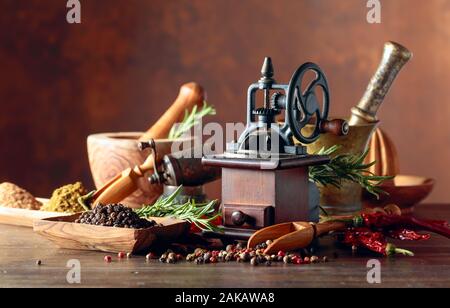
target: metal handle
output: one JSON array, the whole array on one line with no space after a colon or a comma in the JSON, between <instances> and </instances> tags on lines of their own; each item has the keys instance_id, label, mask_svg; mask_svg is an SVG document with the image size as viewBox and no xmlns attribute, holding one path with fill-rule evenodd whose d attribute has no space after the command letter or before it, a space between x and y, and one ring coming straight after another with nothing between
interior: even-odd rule
<instances>
[{"instance_id":1,"label":"metal handle","mask_svg":"<svg viewBox=\"0 0 450 308\"><path fill-rule=\"evenodd\" d=\"M139 150L143 151L144 150L148 148L150 149L152 158L153 166L154 173L149 178L150 183L153 184L162 184L163 182L163 178L159 172L158 170L157 159L156 143L155 143L154 139L150 139L147 141L139 142L138 146Z\"/></svg>"},{"instance_id":2,"label":"metal handle","mask_svg":"<svg viewBox=\"0 0 450 308\"><path fill-rule=\"evenodd\" d=\"M350 125L364 124L377 122L376 114L397 75L402 68L408 61L412 57L412 53L408 49L397 43L393 42L387 42L384 47L384 51L382 59L376 72L373 76L363 96L357 106L352 108L352 114L348 124Z\"/></svg>"}]
</instances>

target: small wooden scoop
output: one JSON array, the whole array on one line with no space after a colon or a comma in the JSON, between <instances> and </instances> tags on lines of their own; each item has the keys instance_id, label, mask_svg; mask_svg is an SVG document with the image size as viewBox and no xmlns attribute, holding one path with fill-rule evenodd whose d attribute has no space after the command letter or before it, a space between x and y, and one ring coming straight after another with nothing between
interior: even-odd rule
<instances>
[{"instance_id":1,"label":"small wooden scoop","mask_svg":"<svg viewBox=\"0 0 450 308\"><path fill-rule=\"evenodd\" d=\"M346 226L344 222L326 222L317 224L306 222L288 222L267 227L258 231L252 235L248 242L247 248L254 248L255 246L268 240L273 240L273 243L266 248L264 252L266 254L273 254L279 251L290 251L306 247L310 245L314 239L319 237L332 231L344 230Z\"/></svg>"},{"instance_id":2,"label":"small wooden scoop","mask_svg":"<svg viewBox=\"0 0 450 308\"><path fill-rule=\"evenodd\" d=\"M151 148L152 152L142 164L133 168L129 168L123 171L94 193L92 197L93 202L92 205L94 206L100 203L103 204L118 203L133 193L138 188L137 184L137 180L145 175L149 171L153 169L158 159L154 140L150 140L148 144L152 144Z\"/></svg>"}]
</instances>

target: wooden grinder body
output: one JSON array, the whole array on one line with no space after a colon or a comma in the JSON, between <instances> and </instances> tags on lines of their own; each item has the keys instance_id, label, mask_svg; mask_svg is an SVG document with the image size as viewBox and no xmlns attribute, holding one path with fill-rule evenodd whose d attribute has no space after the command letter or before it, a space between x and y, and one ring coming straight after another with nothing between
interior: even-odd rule
<instances>
[{"instance_id":1,"label":"wooden grinder body","mask_svg":"<svg viewBox=\"0 0 450 308\"><path fill-rule=\"evenodd\" d=\"M300 220L301 221L310 221L309 189L307 171L307 167L297 167L292 169L272 170L238 169L234 168L223 168L222 173L222 202L225 227L246 227L254 229L258 229L283 222ZM241 219L239 216L245 216ZM242 219L245 219L242 225Z\"/></svg>"}]
</instances>

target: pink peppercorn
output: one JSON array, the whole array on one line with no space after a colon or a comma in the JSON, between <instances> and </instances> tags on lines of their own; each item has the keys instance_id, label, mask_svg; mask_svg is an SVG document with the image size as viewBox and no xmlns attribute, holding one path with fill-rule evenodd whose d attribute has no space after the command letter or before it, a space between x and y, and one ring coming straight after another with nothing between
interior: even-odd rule
<instances>
[{"instance_id":1,"label":"pink peppercorn","mask_svg":"<svg viewBox=\"0 0 450 308\"><path fill-rule=\"evenodd\" d=\"M127 255L123 252L119 252L118 254L118 258L121 259L125 258L126 256Z\"/></svg>"},{"instance_id":2,"label":"pink peppercorn","mask_svg":"<svg viewBox=\"0 0 450 308\"><path fill-rule=\"evenodd\" d=\"M112 262L112 257L108 255L104 257L104 261L108 263Z\"/></svg>"},{"instance_id":3,"label":"pink peppercorn","mask_svg":"<svg viewBox=\"0 0 450 308\"><path fill-rule=\"evenodd\" d=\"M291 262L294 264L302 264L302 261L300 257L298 256L294 256L293 258L292 256Z\"/></svg>"},{"instance_id":4,"label":"pink peppercorn","mask_svg":"<svg viewBox=\"0 0 450 308\"><path fill-rule=\"evenodd\" d=\"M284 252L280 250L277 255L280 257L284 257L285 256L285 252Z\"/></svg>"}]
</instances>

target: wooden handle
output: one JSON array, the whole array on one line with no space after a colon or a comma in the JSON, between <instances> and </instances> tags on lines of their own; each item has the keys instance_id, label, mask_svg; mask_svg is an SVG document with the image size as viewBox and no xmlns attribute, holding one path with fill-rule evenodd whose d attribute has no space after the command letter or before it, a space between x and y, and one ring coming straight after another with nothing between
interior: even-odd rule
<instances>
[{"instance_id":1,"label":"wooden handle","mask_svg":"<svg viewBox=\"0 0 450 308\"><path fill-rule=\"evenodd\" d=\"M320 223L315 225L315 229L316 229L315 235L316 237L320 237L320 236L328 233L332 231L338 231L343 230L346 228L346 224L343 222L323 222L325 223Z\"/></svg>"},{"instance_id":2,"label":"wooden handle","mask_svg":"<svg viewBox=\"0 0 450 308\"><path fill-rule=\"evenodd\" d=\"M349 128L348 122L342 119L333 119L335 120L327 121L327 120L322 122L321 125L321 132L324 133L329 133L333 134L337 136L343 136L348 134Z\"/></svg>"},{"instance_id":3,"label":"wooden handle","mask_svg":"<svg viewBox=\"0 0 450 308\"><path fill-rule=\"evenodd\" d=\"M133 193L137 188L137 179L142 176L133 169L130 168L124 171L123 171L120 177L106 188L102 192L94 201L92 205L94 207L99 204L105 204L118 203Z\"/></svg>"},{"instance_id":4,"label":"wooden handle","mask_svg":"<svg viewBox=\"0 0 450 308\"><path fill-rule=\"evenodd\" d=\"M125 170L120 174L119 174L97 191L93 196L94 201L93 204L94 206L100 203L103 204L117 203L121 201L126 198L137 190L137 180L145 175L145 173L153 169L154 163L153 154L149 155L142 165L133 167L133 169L129 168Z\"/></svg>"},{"instance_id":5,"label":"wooden handle","mask_svg":"<svg viewBox=\"0 0 450 308\"><path fill-rule=\"evenodd\" d=\"M183 85L180 89L179 95L169 109L160 117L158 121L141 136L140 141L145 141L151 139L163 139L167 138L173 125L181 121L185 113L185 110L191 110L193 106L203 104L206 95L204 90L198 83L191 82Z\"/></svg>"}]
</instances>

